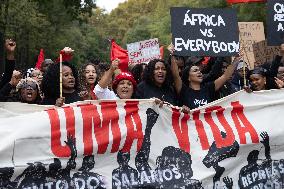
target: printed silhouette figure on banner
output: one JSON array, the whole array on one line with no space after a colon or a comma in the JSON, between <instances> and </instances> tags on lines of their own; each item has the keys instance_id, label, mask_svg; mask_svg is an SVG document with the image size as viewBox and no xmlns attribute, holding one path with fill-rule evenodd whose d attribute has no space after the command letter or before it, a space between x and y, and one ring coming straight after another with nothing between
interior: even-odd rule
<instances>
[{"instance_id":1,"label":"printed silhouette figure on banner","mask_svg":"<svg viewBox=\"0 0 284 189\"><path fill-rule=\"evenodd\" d=\"M247 161L249 163L240 170L238 183L240 189L262 188L277 188L274 186L270 186L271 182L273 182L272 179L272 162L270 152L269 137L267 133L268 132L262 132L260 135L262 139L261 143L264 145L265 149L265 155L266 159L260 161L258 157L259 155L259 150L252 150L249 154L247 158Z\"/></svg>"},{"instance_id":2,"label":"printed silhouette figure on banner","mask_svg":"<svg viewBox=\"0 0 284 189\"><path fill-rule=\"evenodd\" d=\"M219 148L217 148L215 140L210 147L208 152L202 162L208 168L213 167L215 171L215 175L213 177L213 184L215 187L216 182L220 181L221 177L225 170L225 168L220 166L219 163L225 159L233 157L236 157L238 153L240 146L239 148L239 143L236 141L230 146ZM222 131L221 134L223 138L226 138L227 134Z\"/></svg>"},{"instance_id":3,"label":"printed silhouette figure on banner","mask_svg":"<svg viewBox=\"0 0 284 189\"><path fill-rule=\"evenodd\" d=\"M15 180L18 184L18 188L20 189L25 188L39 188L43 187L47 185L47 187L56 188L56 186L62 188L66 188L71 189L71 180L70 173L71 169L75 169L76 166L75 159L77 155L76 146L75 141L77 140L70 135L68 135L67 140L66 142L65 140L66 145L70 148L71 154L71 156L69 160L65 169L62 169L62 166L60 160L56 158L54 158L54 163L49 164L49 171L47 172L44 164L40 162L28 163L28 167L23 171L23 173L18 176Z\"/></svg>"},{"instance_id":4,"label":"printed silhouette figure on banner","mask_svg":"<svg viewBox=\"0 0 284 189\"><path fill-rule=\"evenodd\" d=\"M202 188L201 183L197 180L191 179L193 172L191 166L192 163L190 154L189 154L178 148L171 146L169 146L163 149L161 156L158 156L156 160L157 167L153 170L148 163L150 151L151 143L150 137L151 135L151 131L157 120L159 115L152 109L150 107L146 112L147 116L147 120L144 138L141 148L137 154L135 160L135 164L140 176L139 180L140 186L139 188L165 188L169 189L180 188L184 188L197 189Z\"/></svg>"},{"instance_id":5,"label":"printed silhouette figure on banner","mask_svg":"<svg viewBox=\"0 0 284 189\"><path fill-rule=\"evenodd\" d=\"M72 178L75 188L86 189L93 189L91 188L100 189L104 189L106 188L106 184L105 179L103 176L98 174L99 173L92 172L92 168L93 169L95 164L94 155L87 155L89 156L84 156L82 164L82 166L77 172L73 174L73 178Z\"/></svg>"},{"instance_id":6,"label":"printed silhouette figure on banner","mask_svg":"<svg viewBox=\"0 0 284 189\"><path fill-rule=\"evenodd\" d=\"M71 182L71 175L70 177L71 170L76 168L76 164L75 159L77 157L76 140L73 136L69 135L67 137L67 141L65 141L66 144L69 148L71 152L71 156L67 163L66 167L63 170L61 163L61 162L58 158L54 158L54 163L51 163L49 166L49 170L47 174L47 182L57 182L59 179L61 182L60 184L63 189L66 185L67 188L70 188L72 183Z\"/></svg>"},{"instance_id":7,"label":"printed silhouette figure on banner","mask_svg":"<svg viewBox=\"0 0 284 189\"><path fill-rule=\"evenodd\" d=\"M17 185L17 182L15 182L11 181L11 179L14 173L14 168L12 167L3 167L5 168L0 168L0 189L15 189Z\"/></svg>"},{"instance_id":8,"label":"printed silhouette figure on banner","mask_svg":"<svg viewBox=\"0 0 284 189\"><path fill-rule=\"evenodd\" d=\"M129 152L125 152L119 151L117 155L117 161L119 165L119 167L113 170L112 175L112 189L131 189L135 187L138 187L138 171L135 169L129 166L130 154Z\"/></svg>"},{"instance_id":9,"label":"printed silhouette figure on banner","mask_svg":"<svg viewBox=\"0 0 284 189\"><path fill-rule=\"evenodd\" d=\"M29 166L24 170L22 174L18 176L15 180L16 182L20 183L18 187L19 189L26 188L34 188L38 187L38 188L45 183L46 183L46 178L47 174L46 169L43 163L39 162L36 162L32 163L28 163ZM21 183L20 181L21 179Z\"/></svg>"}]
</instances>

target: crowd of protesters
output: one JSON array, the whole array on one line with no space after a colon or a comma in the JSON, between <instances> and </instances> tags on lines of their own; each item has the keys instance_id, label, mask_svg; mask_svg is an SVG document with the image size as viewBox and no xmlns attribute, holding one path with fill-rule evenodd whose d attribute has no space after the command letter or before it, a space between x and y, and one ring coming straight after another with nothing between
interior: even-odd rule
<instances>
[{"instance_id":1,"label":"crowd of protesters","mask_svg":"<svg viewBox=\"0 0 284 189\"><path fill-rule=\"evenodd\" d=\"M284 88L284 65L282 59L284 55L284 43L281 47L280 54L276 56L272 62L264 62L253 69L249 71L247 63L243 61L242 55L234 58L230 57L186 57L176 56L171 45L167 48L171 53L167 61L155 59L146 64L138 64L129 66L129 70L119 70L120 59L116 59L110 63L96 63L88 62L82 66L79 72L74 65L69 62L70 58L62 61L62 95L60 95L60 64L50 59L45 59L42 63L39 69L30 68L25 71L15 70L15 66L16 62L15 58L16 42L8 38L5 42L6 55L5 68L0 81L0 101L5 102L21 102L25 103L62 106L62 105L85 100L116 99L145 99L154 98L161 103L166 102L176 106L183 107L183 111L188 111L238 91L244 89L248 92L255 91ZM72 48L65 48L61 51L67 55L73 54Z\"/></svg>"}]
</instances>

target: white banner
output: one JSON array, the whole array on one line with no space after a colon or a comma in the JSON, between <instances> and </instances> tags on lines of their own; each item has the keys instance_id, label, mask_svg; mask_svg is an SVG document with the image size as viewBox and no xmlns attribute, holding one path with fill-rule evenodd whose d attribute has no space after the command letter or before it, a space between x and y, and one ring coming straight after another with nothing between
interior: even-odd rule
<instances>
[{"instance_id":1,"label":"white banner","mask_svg":"<svg viewBox=\"0 0 284 189\"><path fill-rule=\"evenodd\" d=\"M284 112L284 95L283 90L274 90L249 94L242 91L193 111L189 114L180 113L177 109L164 105L161 109L151 100L87 101L56 109L32 105L22 105L20 112L13 103L14 108L7 109L9 103L0 103L0 113L5 112L6 117L0 116L0 150L1 154L0 169L0 188L24 188L28 189L75 188L79 189L92 188L206 188L283 188L284 170L284 124L282 116Z\"/></svg>"},{"instance_id":2,"label":"white banner","mask_svg":"<svg viewBox=\"0 0 284 189\"><path fill-rule=\"evenodd\" d=\"M153 38L155 39L151 39L143 41L127 44L128 55L129 57L129 62L130 64L135 63L147 63L152 60L155 59L160 59L160 52L159 43L157 38Z\"/></svg>"}]
</instances>

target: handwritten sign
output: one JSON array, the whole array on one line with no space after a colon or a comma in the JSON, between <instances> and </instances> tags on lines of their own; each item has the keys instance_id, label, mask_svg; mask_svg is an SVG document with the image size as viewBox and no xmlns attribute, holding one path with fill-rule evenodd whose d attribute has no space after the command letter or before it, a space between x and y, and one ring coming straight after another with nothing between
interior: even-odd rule
<instances>
[{"instance_id":1,"label":"handwritten sign","mask_svg":"<svg viewBox=\"0 0 284 189\"><path fill-rule=\"evenodd\" d=\"M251 46L257 42L259 42L265 40L264 27L262 22L239 22L238 25L239 25L240 45L243 50L245 54L244 58L245 62L249 63L250 70L254 68L255 61L255 58L253 48L253 46Z\"/></svg>"},{"instance_id":2,"label":"handwritten sign","mask_svg":"<svg viewBox=\"0 0 284 189\"><path fill-rule=\"evenodd\" d=\"M276 55L278 55L280 51L280 47L278 46L267 46L267 42L268 41L264 40L263 41L253 44L253 48L255 60L255 66L261 65L262 64L266 62L272 62Z\"/></svg>"},{"instance_id":3,"label":"handwritten sign","mask_svg":"<svg viewBox=\"0 0 284 189\"><path fill-rule=\"evenodd\" d=\"M128 44L127 45L128 54L129 58L129 62L130 64L135 63L147 63L152 60L155 59L160 59L160 52L159 43L157 38L153 39L151 39L134 43Z\"/></svg>"}]
</instances>

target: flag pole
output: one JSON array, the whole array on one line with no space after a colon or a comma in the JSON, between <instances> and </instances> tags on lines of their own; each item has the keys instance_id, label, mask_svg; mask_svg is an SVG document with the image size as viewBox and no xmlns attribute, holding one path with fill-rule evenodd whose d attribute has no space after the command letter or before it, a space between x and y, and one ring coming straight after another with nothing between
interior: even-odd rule
<instances>
[{"instance_id":1,"label":"flag pole","mask_svg":"<svg viewBox=\"0 0 284 189\"><path fill-rule=\"evenodd\" d=\"M243 77L244 75L243 80L244 78L243 82L244 80L244 86L247 86L246 77L246 73L245 64L246 66L243 55L242 57L243 63ZM242 48L244 52L247 59L249 65L250 65L250 61L248 57L247 53L245 49L246 49L245 47L241 46L241 42L240 45L240 52ZM242 41L242 36L240 34L240 30L239 33L240 41ZM230 3L229 6L231 8L233 8L232 3Z\"/></svg>"},{"instance_id":2,"label":"flag pole","mask_svg":"<svg viewBox=\"0 0 284 189\"><path fill-rule=\"evenodd\" d=\"M60 98L64 97L62 95L62 55L60 52Z\"/></svg>"}]
</instances>

